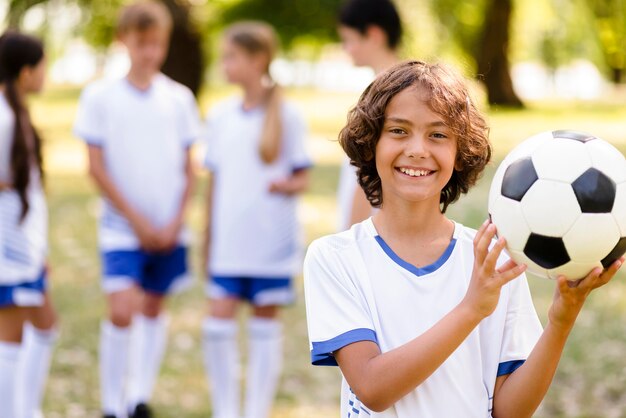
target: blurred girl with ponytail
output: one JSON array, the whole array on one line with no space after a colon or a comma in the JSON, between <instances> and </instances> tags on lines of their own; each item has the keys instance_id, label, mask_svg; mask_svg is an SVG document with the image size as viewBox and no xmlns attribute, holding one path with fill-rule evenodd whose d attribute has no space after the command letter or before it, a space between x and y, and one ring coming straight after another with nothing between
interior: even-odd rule
<instances>
[{"instance_id":1,"label":"blurred girl with ponytail","mask_svg":"<svg viewBox=\"0 0 626 418\"><path fill-rule=\"evenodd\" d=\"M41 140L32 124L25 99L29 94L41 92L45 76L46 62L42 44L38 39L15 32L6 32L0 38L0 406L0 418L33 418L38 412L49 368L51 351L56 338L55 315L46 291L47 224L47 208L42 184L43 178Z\"/></svg>"},{"instance_id":2,"label":"blurred girl with ponytail","mask_svg":"<svg viewBox=\"0 0 626 418\"><path fill-rule=\"evenodd\" d=\"M220 418L239 418L239 362L236 311L242 301L252 305L252 316L247 323L248 345L246 388L243 417L248 418L265 418L269 416L280 373L282 358L282 329L277 316L279 307L293 302L292 278L300 272L299 224L296 215L297 196L308 186L308 171L311 161L304 147L306 131L302 118L294 106L284 100L280 87L271 78L269 69L277 48L276 34L270 25L260 22L239 22L226 29L222 44L222 67L228 81L242 88L242 97L232 98L216 106L208 118L208 140L205 164L210 173L207 201L207 219L203 255L207 260L209 310L203 325L203 353L212 389L213 416Z\"/></svg>"}]
</instances>

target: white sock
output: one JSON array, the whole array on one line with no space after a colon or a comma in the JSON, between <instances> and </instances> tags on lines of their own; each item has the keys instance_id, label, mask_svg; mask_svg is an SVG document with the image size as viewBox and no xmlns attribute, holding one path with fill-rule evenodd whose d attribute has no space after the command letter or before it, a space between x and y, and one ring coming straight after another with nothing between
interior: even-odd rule
<instances>
[{"instance_id":1,"label":"white sock","mask_svg":"<svg viewBox=\"0 0 626 418\"><path fill-rule=\"evenodd\" d=\"M248 357L245 402L245 418L269 418L277 388L282 366L282 325L278 320L265 318L253 317L248 322Z\"/></svg>"},{"instance_id":2,"label":"white sock","mask_svg":"<svg viewBox=\"0 0 626 418\"><path fill-rule=\"evenodd\" d=\"M133 320L133 329L131 339L130 359L129 363L128 402L129 409L133 410L136 405L140 403L148 403L151 397L155 382L158 376L163 357L165 350L167 339L167 329L168 321L164 314L155 318L150 318L143 315L137 315Z\"/></svg>"},{"instance_id":3,"label":"white sock","mask_svg":"<svg viewBox=\"0 0 626 418\"><path fill-rule=\"evenodd\" d=\"M35 327L29 322L26 322L24 326L24 333L17 377L16 392L16 400L17 416L21 418L34 418L40 409L45 387L49 372L51 357L54 345L58 337L58 332L55 328L48 330L42 330Z\"/></svg>"},{"instance_id":4,"label":"white sock","mask_svg":"<svg viewBox=\"0 0 626 418\"><path fill-rule=\"evenodd\" d=\"M0 418L15 418L16 378L21 344L8 342L4 341L0 341L0 406Z\"/></svg>"},{"instance_id":5,"label":"white sock","mask_svg":"<svg viewBox=\"0 0 626 418\"><path fill-rule=\"evenodd\" d=\"M239 372L239 354L237 338L238 326L235 319L221 319L209 317L203 321L202 329L203 333L203 347L204 361L210 388L213 412L213 418L239 418L240 389Z\"/></svg>"},{"instance_id":6,"label":"white sock","mask_svg":"<svg viewBox=\"0 0 626 418\"><path fill-rule=\"evenodd\" d=\"M128 363L128 357L130 338L130 327L118 327L107 321L103 321L101 328L99 355L100 367L100 384L102 407L103 413L119 416L125 416L124 405L124 389Z\"/></svg>"}]
</instances>

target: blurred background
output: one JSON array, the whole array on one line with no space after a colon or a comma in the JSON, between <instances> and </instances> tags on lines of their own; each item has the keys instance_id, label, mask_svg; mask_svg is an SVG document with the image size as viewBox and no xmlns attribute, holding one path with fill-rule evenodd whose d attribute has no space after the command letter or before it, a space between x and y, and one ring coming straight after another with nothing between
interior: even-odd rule
<instances>
[{"instance_id":1,"label":"blurred background","mask_svg":"<svg viewBox=\"0 0 626 418\"><path fill-rule=\"evenodd\" d=\"M450 209L450 217L475 228L485 219L489 181L503 155L526 137L545 130L570 129L589 131L626 151L626 0L396 0L406 30L401 57L452 62L474 81L475 98L488 114L496 157L478 186ZM45 155L51 224L51 293L61 316L61 337L55 352L44 407L46 417L99 417L99 394L97 370L97 346L99 323L105 312L96 242L97 193L86 174L86 147L70 133L78 98L84 84L98 77L122 76L129 66L123 50L113 39L113 25L121 0L0 0L0 11L5 27L16 27L44 38L50 62L47 90L32 101L33 119L45 140ZM306 230L306 242L334 231L337 224L335 194L342 153L335 139L347 112L374 75L369 69L353 67L336 36L336 13L341 0L161 0L170 8L176 22L169 55L163 71L193 89L204 115L219 98L236 92L220 78L218 51L220 31L227 23L246 18L263 19L277 27L283 50L271 71L304 114L311 130L308 144L316 164L312 174L312 186L302 199L300 214ZM554 382L536 417L626 417L626 275L621 272L614 282L591 297L574 330ZM171 323L169 345L153 401L158 417L208 417L211 410L200 350L200 324L206 308L197 245L191 253L197 280L192 289L170 300ZM283 312L287 335L285 343L286 363L273 418L338 417L339 369L310 367L301 278L297 282L300 301ZM554 283L535 277L529 279L538 314L545 321ZM200 179L188 219L198 237L203 216L202 196L206 175L199 170Z\"/></svg>"}]
</instances>

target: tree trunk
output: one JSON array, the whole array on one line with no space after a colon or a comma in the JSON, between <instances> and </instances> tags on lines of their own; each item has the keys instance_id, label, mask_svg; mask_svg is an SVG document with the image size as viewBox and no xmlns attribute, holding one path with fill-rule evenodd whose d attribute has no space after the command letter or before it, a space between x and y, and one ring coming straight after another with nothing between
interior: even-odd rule
<instances>
[{"instance_id":1,"label":"tree trunk","mask_svg":"<svg viewBox=\"0 0 626 418\"><path fill-rule=\"evenodd\" d=\"M611 70L612 76L612 80L613 84L617 84L616 85L621 83L623 78L623 73L624 69L622 68L612 68Z\"/></svg>"},{"instance_id":2,"label":"tree trunk","mask_svg":"<svg viewBox=\"0 0 626 418\"><path fill-rule=\"evenodd\" d=\"M510 73L510 66L508 58L508 47L510 35L509 31L512 8L511 0L492 0L491 6L487 10L480 43L476 52L476 58L478 70L478 76L485 85L487 90L489 104L503 105L514 107L523 107L523 103L514 91Z\"/></svg>"},{"instance_id":3,"label":"tree trunk","mask_svg":"<svg viewBox=\"0 0 626 418\"><path fill-rule=\"evenodd\" d=\"M180 1L172 0L162 0L171 12L174 24L171 36L169 52L165 62L161 70L173 79L190 88L196 97L200 90L204 76L204 63L201 37L198 31L192 26L189 16L189 6Z\"/></svg>"}]
</instances>

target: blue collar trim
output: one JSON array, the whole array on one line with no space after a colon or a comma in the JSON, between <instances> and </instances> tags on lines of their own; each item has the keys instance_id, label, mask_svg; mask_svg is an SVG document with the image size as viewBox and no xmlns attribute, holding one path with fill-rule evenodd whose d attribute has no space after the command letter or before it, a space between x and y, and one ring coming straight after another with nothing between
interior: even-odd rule
<instances>
[{"instance_id":1,"label":"blue collar trim","mask_svg":"<svg viewBox=\"0 0 626 418\"><path fill-rule=\"evenodd\" d=\"M430 265L422 267L417 267L412 264L407 262L398 256L379 235L374 237L385 253L397 264L417 276L423 276L431 273L435 271L447 261L451 255L455 247L456 242L456 238L453 238L448 246L440 258Z\"/></svg>"}]
</instances>

